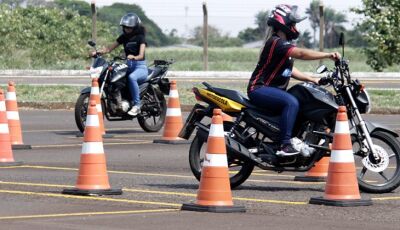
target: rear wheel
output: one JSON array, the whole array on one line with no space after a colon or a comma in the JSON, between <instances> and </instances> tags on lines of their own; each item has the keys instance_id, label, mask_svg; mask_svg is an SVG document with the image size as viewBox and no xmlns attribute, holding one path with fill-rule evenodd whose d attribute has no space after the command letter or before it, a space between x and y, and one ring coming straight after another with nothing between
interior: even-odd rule
<instances>
[{"instance_id":1,"label":"rear wheel","mask_svg":"<svg viewBox=\"0 0 400 230\"><path fill-rule=\"evenodd\" d=\"M157 89L152 90L148 90L143 96L141 100L143 105L141 109L141 113L138 117L139 124L144 131L149 132L156 132L160 130L164 124L166 115L167 106L165 98L161 91Z\"/></svg>"},{"instance_id":2,"label":"rear wheel","mask_svg":"<svg viewBox=\"0 0 400 230\"><path fill-rule=\"evenodd\" d=\"M232 189L237 187L247 180L251 174L255 166L249 161L245 159L240 159L235 157L227 151L227 157L229 170L230 184ZM190 167L193 173L197 180L200 180L201 176L201 170L204 159L206 153L206 149L207 135L202 135L198 132L194 138L191 144L189 152L189 161ZM227 131L232 127L232 123L224 123L224 130Z\"/></svg>"}]
</instances>

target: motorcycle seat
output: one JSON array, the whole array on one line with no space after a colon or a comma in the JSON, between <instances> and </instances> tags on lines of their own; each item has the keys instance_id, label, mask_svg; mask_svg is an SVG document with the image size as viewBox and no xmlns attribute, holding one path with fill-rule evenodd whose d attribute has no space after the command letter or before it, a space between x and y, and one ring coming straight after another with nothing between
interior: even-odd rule
<instances>
[{"instance_id":1,"label":"motorcycle seat","mask_svg":"<svg viewBox=\"0 0 400 230\"><path fill-rule=\"evenodd\" d=\"M237 91L233 90L226 89L214 87L212 87L212 90L217 94L228 98L234 101L244 105L248 108L261 112L263 114L271 116L277 116L280 114L278 113L270 110L266 108L261 108L254 105L253 105L247 97L241 93Z\"/></svg>"}]
</instances>

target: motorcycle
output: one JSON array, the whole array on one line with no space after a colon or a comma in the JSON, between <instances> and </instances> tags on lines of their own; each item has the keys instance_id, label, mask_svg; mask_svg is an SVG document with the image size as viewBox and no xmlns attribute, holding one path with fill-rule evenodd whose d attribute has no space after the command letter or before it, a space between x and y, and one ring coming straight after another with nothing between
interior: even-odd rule
<instances>
[{"instance_id":1,"label":"motorcycle","mask_svg":"<svg viewBox=\"0 0 400 230\"><path fill-rule=\"evenodd\" d=\"M128 86L128 81L127 76L128 66L123 62L127 58L115 57L109 61L105 60L99 52L97 52L96 45L92 40L87 43L94 48L96 52L93 58L93 62L90 68L90 72L91 78L98 78L100 90L102 110L107 120L112 121L117 121L130 120L137 118L139 124L144 131L149 132L156 132L161 129L165 121L167 106L164 95L168 95L170 87L168 78L166 76L168 70L173 61L161 60L155 60L153 64L149 67L149 73L145 82L139 85L140 92L140 96L142 103L141 112L136 116L132 116L127 113L132 105L130 104L131 98ZM83 133L85 127L88 104L90 95L91 87L87 87L81 91L75 105L75 121L79 130Z\"/></svg>"},{"instance_id":2,"label":"motorcycle","mask_svg":"<svg viewBox=\"0 0 400 230\"><path fill-rule=\"evenodd\" d=\"M336 61L334 69L330 71L324 66L319 67L317 73L326 75L320 79L319 85L311 83L298 83L287 91L298 99L300 107L293 132L291 142L300 154L293 156L278 156L280 133L279 126L280 115L254 106L246 97L237 91L215 87L203 81L205 88L192 88L197 100L203 102L195 104L179 134L180 138L189 139L192 133L197 129L189 150L189 162L192 173L199 180L201 175L201 171L209 129L209 117L212 117L214 108L220 108L225 113L235 118L234 122L224 120L225 141L226 145L231 187L235 188L245 182L255 167L265 170L280 172L288 171L305 172L312 168L319 160L326 156L330 156L330 151L329 145L332 141L335 127L336 117L339 106L346 106L359 186L362 191L373 193L384 193L394 191L400 184L400 142L396 139L399 135L387 128L364 120L361 114L368 113L371 107L371 102L367 91L360 81L351 79L348 61L343 58ZM344 39L342 34L340 41L344 53Z\"/></svg>"}]
</instances>

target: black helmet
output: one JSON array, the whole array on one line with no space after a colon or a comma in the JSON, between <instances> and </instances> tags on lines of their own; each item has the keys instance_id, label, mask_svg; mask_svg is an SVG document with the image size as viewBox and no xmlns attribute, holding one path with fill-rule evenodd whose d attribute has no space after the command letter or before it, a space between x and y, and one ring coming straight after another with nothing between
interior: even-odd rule
<instances>
[{"instance_id":1,"label":"black helmet","mask_svg":"<svg viewBox=\"0 0 400 230\"><path fill-rule=\"evenodd\" d=\"M271 14L267 22L268 25L274 27L272 28L278 29L285 33L287 35L287 39L290 40L296 39L299 37L299 33L296 28L296 23L303 21L307 17L300 17L298 14L298 6L294 5L290 6L291 5L279 5L275 7L275 8L271 13Z\"/></svg>"},{"instance_id":2,"label":"black helmet","mask_svg":"<svg viewBox=\"0 0 400 230\"><path fill-rule=\"evenodd\" d=\"M138 26L141 22L140 18L134 13L128 13L122 17L120 22L120 26L129 27L133 28L134 27Z\"/></svg>"}]
</instances>

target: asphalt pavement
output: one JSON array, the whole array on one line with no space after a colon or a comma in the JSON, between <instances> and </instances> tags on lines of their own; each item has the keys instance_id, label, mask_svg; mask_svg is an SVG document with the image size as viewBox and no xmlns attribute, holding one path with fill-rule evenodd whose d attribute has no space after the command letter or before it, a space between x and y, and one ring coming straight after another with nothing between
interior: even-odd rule
<instances>
[{"instance_id":1,"label":"asphalt pavement","mask_svg":"<svg viewBox=\"0 0 400 230\"><path fill-rule=\"evenodd\" d=\"M165 229L288 229L399 229L400 219L400 188L388 194L374 194L360 193L363 199L372 199L374 205L365 207L333 207L307 204L310 198L324 196L325 182L297 182L293 180L296 173L279 173L255 169L251 177L240 187L232 191L234 204L246 206L246 213L208 213L180 211L181 204L195 202L199 183L191 173L188 163L189 144L170 145L166 144L153 144L153 140L161 138L162 132L154 133L146 133L138 126L137 121L105 122L107 133L114 137L104 139L104 148L107 159L108 178L112 188L123 188L123 194L111 196L76 196L60 194L62 190L76 186L81 150L82 138L78 137L72 110L21 110L20 115L23 131L23 142L32 146L31 150L13 150L15 160L25 162L22 166L0 168L0 229ZM381 123L400 133L400 115L367 115L367 120Z\"/></svg>"}]
</instances>

